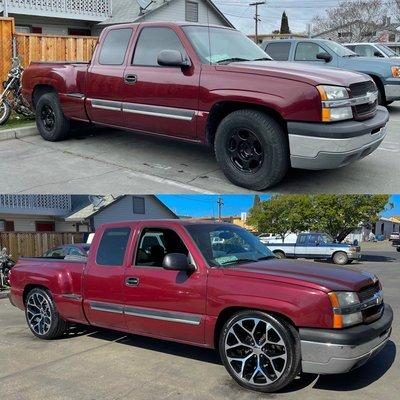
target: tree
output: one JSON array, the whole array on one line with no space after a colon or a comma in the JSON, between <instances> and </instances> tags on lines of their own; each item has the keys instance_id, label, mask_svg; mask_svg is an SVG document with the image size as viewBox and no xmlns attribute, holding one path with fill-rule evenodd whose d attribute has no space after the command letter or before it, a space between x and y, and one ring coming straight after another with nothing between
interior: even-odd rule
<instances>
[{"instance_id":1,"label":"tree","mask_svg":"<svg viewBox=\"0 0 400 400\"><path fill-rule=\"evenodd\" d=\"M260 205L261 201L260 196L258 195L254 195L253 206L253 208L258 207Z\"/></svg>"},{"instance_id":2,"label":"tree","mask_svg":"<svg viewBox=\"0 0 400 400\"><path fill-rule=\"evenodd\" d=\"M325 15L315 17L312 22L313 24L313 35L318 34L323 32L332 31L330 37L335 40L342 41L371 41L378 31L383 28L388 14L388 10L387 1L383 0L345 0L340 2L338 6L325 11Z\"/></svg>"},{"instance_id":3,"label":"tree","mask_svg":"<svg viewBox=\"0 0 400 400\"><path fill-rule=\"evenodd\" d=\"M285 11L284 11L282 15L281 20L280 34L290 34L291 32L290 33L288 18Z\"/></svg>"},{"instance_id":4,"label":"tree","mask_svg":"<svg viewBox=\"0 0 400 400\"><path fill-rule=\"evenodd\" d=\"M386 208L391 208L388 195L341 195L320 194L316 195L276 195L267 201L261 202L259 206L250 210L249 214L248 223L256 227L259 232L267 232L284 236L289 232L314 231L322 231L328 233L337 240L341 241L351 232L361 226L371 223L375 223L379 218L379 214Z\"/></svg>"}]
</instances>

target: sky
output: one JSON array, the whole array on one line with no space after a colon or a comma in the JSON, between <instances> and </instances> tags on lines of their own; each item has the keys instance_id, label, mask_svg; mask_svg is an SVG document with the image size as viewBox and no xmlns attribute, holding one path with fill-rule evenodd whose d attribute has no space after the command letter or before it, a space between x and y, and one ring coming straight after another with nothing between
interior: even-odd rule
<instances>
[{"instance_id":1,"label":"sky","mask_svg":"<svg viewBox=\"0 0 400 400\"><path fill-rule=\"evenodd\" d=\"M160 200L177 214L183 216L181 215L196 217L218 217L218 209L217 205L218 195L156 195ZM242 212L248 212L253 205L254 195L221 195L224 204L222 207L222 216L240 216ZM392 195L389 201L395 205L393 209L383 212L381 216L389 217L395 215L400 215L400 195ZM267 200L271 195L261 195L261 200Z\"/></svg>"},{"instance_id":2,"label":"sky","mask_svg":"<svg viewBox=\"0 0 400 400\"><path fill-rule=\"evenodd\" d=\"M325 10L337 6L340 0L267 0L265 5L259 6L259 13L261 17L261 21L259 27L259 33L270 33L274 30L280 28L281 14L286 11L289 21L289 26L292 32L299 33L307 31L307 25L315 15L325 15ZM250 1L242 0L214 0L214 2L232 23L238 29L247 34L254 33L254 17L255 7L250 7L249 3L255 2L255 0Z\"/></svg>"}]
</instances>

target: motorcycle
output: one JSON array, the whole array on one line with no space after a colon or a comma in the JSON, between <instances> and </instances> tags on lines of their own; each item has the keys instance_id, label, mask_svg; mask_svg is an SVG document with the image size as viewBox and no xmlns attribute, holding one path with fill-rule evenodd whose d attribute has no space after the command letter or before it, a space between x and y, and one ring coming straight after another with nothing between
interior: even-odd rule
<instances>
[{"instance_id":1,"label":"motorcycle","mask_svg":"<svg viewBox=\"0 0 400 400\"><path fill-rule=\"evenodd\" d=\"M15 261L11 259L11 254L8 254L7 250L8 249L4 248L0 251L0 289L3 287L10 286L10 272L13 267L14 267L15 263Z\"/></svg>"},{"instance_id":2,"label":"motorcycle","mask_svg":"<svg viewBox=\"0 0 400 400\"><path fill-rule=\"evenodd\" d=\"M22 94L21 77L22 79L23 68L18 57L14 57L12 60L12 67L8 73L7 80L3 82L3 87L4 89L0 96L0 125L4 125L8 120L13 110L18 114L22 115L29 118L34 118L34 113L25 99L23 98Z\"/></svg>"}]
</instances>

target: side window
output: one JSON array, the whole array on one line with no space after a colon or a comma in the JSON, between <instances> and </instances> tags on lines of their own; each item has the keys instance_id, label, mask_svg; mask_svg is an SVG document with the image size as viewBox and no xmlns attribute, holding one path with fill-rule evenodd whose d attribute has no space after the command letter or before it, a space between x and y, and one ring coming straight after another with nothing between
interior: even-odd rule
<instances>
[{"instance_id":1,"label":"side window","mask_svg":"<svg viewBox=\"0 0 400 400\"><path fill-rule=\"evenodd\" d=\"M307 235L301 235L299 238L299 243L297 244L304 246L306 244L307 240Z\"/></svg>"},{"instance_id":2,"label":"side window","mask_svg":"<svg viewBox=\"0 0 400 400\"><path fill-rule=\"evenodd\" d=\"M346 45L347 48L355 52L355 45Z\"/></svg>"},{"instance_id":3,"label":"side window","mask_svg":"<svg viewBox=\"0 0 400 400\"><path fill-rule=\"evenodd\" d=\"M163 260L166 254L175 253L181 253L188 256L189 253L187 248L178 234L174 231L170 229L158 228L147 228L142 231L139 241L139 245L136 254L135 265L139 266L162 267Z\"/></svg>"},{"instance_id":4,"label":"side window","mask_svg":"<svg viewBox=\"0 0 400 400\"><path fill-rule=\"evenodd\" d=\"M98 249L96 259L96 263L100 265L117 266L122 266L128 241L130 234L130 228L114 228L106 229L101 239Z\"/></svg>"},{"instance_id":5,"label":"side window","mask_svg":"<svg viewBox=\"0 0 400 400\"><path fill-rule=\"evenodd\" d=\"M122 29L116 29L109 31L104 41L103 41L99 57L99 63L103 65L122 65L124 61L126 52L127 50L132 33L132 28L124 28Z\"/></svg>"},{"instance_id":6,"label":"side window","mask_svg":"<svg viewBox=\"0 0 400 400\"><path fill-rule=\"evenodd\" d=\"M322 52L326 52L324 49L317 44L312 42L302 42L297 44L295 55L295 60L298 61L322 61L317 59L316 55Z\"/></svg>"},{"instance_id":7,"label":"side window","mask_svg":"<svg viewBox=\"0 0 400 400\"><path fill-rule=\"evenodd\" d=\"M374 57L375 48L373 46L365 45L357 45L356 48L355 52L361 56L370 57Z\"/></svg>"},{"instance_id":8,"label":"side window","mask_svg":"<svg viewBox=\"0 0 400 400\"><path fill-rule=\"evenodd\" d=\"M281 42L278 42L274 43L269 43L266 47L265 51L275 60L280 61L286 61L289 59L289 55L291 44L292 43L287 42L279 43Z\"/></svg>"},{"instance_id":9,"label":"side window","mask_svg":"<svg viewBox=\"0 0 400 400\"><path fill-rule=\"evenodd\" d=\"M314 245L318 242L319 236L320 235L314 234L310 234L309 237L308 244L310 245Z\"/></svg>"},{"instance_id":10,"label":"side window","mask_svg":"<svg viewBox=\"0 0 400 400\"><path fill-rule=\"evenodd\" d=\"M186 54L183 46L180 40L174 31L169 28L144 28L140 33L135 50L132 63L133 65L148 66L159 66L157 59L159 53L163 50L178 50L184 55Z\"/></svg>"}]
</instances>

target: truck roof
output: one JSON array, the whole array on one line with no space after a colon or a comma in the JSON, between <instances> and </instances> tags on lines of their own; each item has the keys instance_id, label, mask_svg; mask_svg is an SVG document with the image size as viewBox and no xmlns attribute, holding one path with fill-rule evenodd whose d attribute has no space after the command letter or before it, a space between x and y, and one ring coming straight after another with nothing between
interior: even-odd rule
<instances>
[{"instance_id":1,"label":"truck roof","mask_svg":"<svg viewBox=\"0 0 400 400\"><path fill-rule=\"evenodd\" d=\"M117 222L105 223L100 226L105 227L119 227L128 225L141 224L158 225L156 224L164 225L167 223L175 225L182 225L180 226L196 225L215 224L222 225L233 225L230 223L210 220L208 221L202 221L187 219L150 219L146 220L131 220L121 221Z\"/></svg>"},{"instance_id":2,"label":"truck roof","mask_svg":"<svg viewBox=\"0 0 400 400\"><path fill-rule=\"evenodd\" d=\"M183 26L198 26L203 27L218 28L232 30L236 30L235 28L213 24L206 24L184 21L171 22L165 21L145 21L147 22L131 23L117 24L111 25L105 28L104 31L117 28L124 28L131 27L136 28L140 26L178 26L182 27Z\"/></svg>"}]
</instances>

